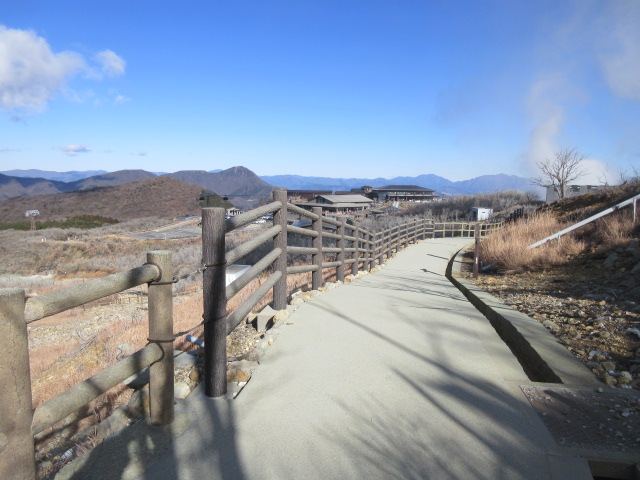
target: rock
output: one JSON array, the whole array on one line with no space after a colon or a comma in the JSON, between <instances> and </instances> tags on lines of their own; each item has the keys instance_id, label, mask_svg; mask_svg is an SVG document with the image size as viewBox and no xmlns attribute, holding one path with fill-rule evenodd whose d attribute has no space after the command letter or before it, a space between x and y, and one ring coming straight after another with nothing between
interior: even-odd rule
<instances>
[{"instance_id":1,"label":"rock","mask_svg":"<svg viewBox=\"0 0 640 480\"><path fill-rule=\"evenodd\" d=\"M623 384L628 384L632 382L633 381L633 377L630 372L626 371L622 371L621 373L620 371L620 376L618 379L618 383Z\"/></svg>"},{"instance_id":2,"label":"rock","mask_svg":"<svg viewBox=\"0 0 640 480\"><path fill-rule=\"evenodd\" d=\"M627 297L634 299L640 299L640 286L638 286L632 289L627 292Z\"/></svg>"},{"instance_id":3,"label":"rock","mask_svg":"<svg viewBox=\"0 0 640 480\"><path fill-rule=\"evenodd\" d=\"M611 254L610 254L604 262L603 264L605 268L612 268L616 265L615 264L619 259L619 255L615 252Z\"/></svg>"},{"instance_id":4,"label":"rock","mask_svg":"<svg viewBox=\"0 0 640 480\"><path fill-rule=\"evenodd\" d=\"M617 379L612 376L608 374L604 374L603 379L604 382L609 386L615 386L617 383Z\"/></svg>"},{"instance_id":5,"label":"rock","mask_svg":"<svg viewBox=\"0 0 640 480\"><path fill-rule=\"evenodd\" d=\"M174 384L174 397L177 399L185 399L191 393L191 389L187 383L183 382L178 382Z\"/></svg>"},{"instance_id":6,"label":"rock","mask_svg":"<svg viewBox=\"0 0 640 480\"><path fill-rule=\"evenodd\" d=\"M548 329L552 332L559 332L560 330L560 325L559 327L556 323L549 320L545 320L542 324Z\"/></svg>"},{"instance_id":7,"label":"rock","mask_svg":"<svg viewBox=\"0 0 640 480\"><path fill-rule=\"evenodd\" d=\"M246 382L250 379L250 375L243 371L238 369L232 369L227 372L227 382L236 382L234 383Z\"/></svg>"},{"instance_id":8,"label":"rock","mask_svg":"<svg viewBox=\"0 0 640 480\"><path fill-rule=\"evenodd\" d=\"M197 368L193 368L189 374L189 379L197 383L200 381L201 377L200 370Z\"/></svg>"},{"instance_id":9,"label":"rock","mask_svg":"<svg viewBox=\"0 0 640 480\"><path fill-rule=\"evenodd\" d=\"M277 311L273 319L274 325L275 326L279 326L289 318L289 312L286 310L280 310L278 311Z\"/></svg>"},{"instance_id":10,"label":"rock","mask_svg":"<svg viewBox=\"0 0 640 480\"><path fill-rule=\"evenodd\" d=\"M601 364L606 371L615 371L615 363L610 361L605 361L601 363Z\"/></svg>"},{"instance_id":11,"label":"rock","mask_svg":"<svg viewBox=\"0 0 640 480\"><path fill-rule=\"evenodd\" d=\"M290 305L295 306L299 306L305 303L304 299L298 296L297 296L291 300Z\"/></svg>"}]
</instances>

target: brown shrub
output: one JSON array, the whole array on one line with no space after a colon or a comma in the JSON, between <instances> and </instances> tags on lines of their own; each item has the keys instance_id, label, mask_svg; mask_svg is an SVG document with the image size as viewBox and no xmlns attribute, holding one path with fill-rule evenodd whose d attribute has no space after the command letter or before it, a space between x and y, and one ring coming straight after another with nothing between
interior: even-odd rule
<instances>
[{"instance_id":1,"label":"brown shrub","mask_svg":"<svg viewBox=\"0 0 640 480\"><path fill-rule=\"evenodd\" d=\"M582 252L586 247L585 242L577 239L574 235L570 234L565 235L558 240L552 240L536 248L530 249L530 245L567 227L561 224L551 213L547 212L536 215L525 222L520 222L508 225L503 229L491 235L481 244L480 257L483 264L487 265L492 264L493 268L502 271L513 271L518 272L543 268L566 263L569 256Z\"/></svg>"}]
</instances>

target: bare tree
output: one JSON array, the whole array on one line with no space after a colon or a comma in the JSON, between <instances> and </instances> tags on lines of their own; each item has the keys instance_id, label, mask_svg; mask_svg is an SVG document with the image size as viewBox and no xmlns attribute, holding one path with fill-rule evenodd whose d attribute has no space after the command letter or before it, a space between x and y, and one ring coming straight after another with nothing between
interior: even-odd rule
<instances>
[{"instance_id":1,"label":"bare tree","mask_svg":"<svg viewBox=\"0 0 640 480\"><path fill-rule=\"evenodd\" d=\"M565 198L569 184L586 173L582 166L586 156L574 149L567 148L555 153L554 158L536 162L541 175L539 177L532 179L532 184L544 187L553 187L558 194L559 200Z\"/></svg>"}]
</instances>

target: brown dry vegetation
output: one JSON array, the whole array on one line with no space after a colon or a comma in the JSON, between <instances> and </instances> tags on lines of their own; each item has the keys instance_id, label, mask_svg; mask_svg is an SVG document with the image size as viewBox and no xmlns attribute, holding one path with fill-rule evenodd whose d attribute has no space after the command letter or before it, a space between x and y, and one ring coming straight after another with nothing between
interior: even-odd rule
<instances>
[{"instance_id":1,"label":"brown dry vegetation","mask_svg":"<svg viewBox=\"0 0 640 480\"><path fill-rule=\"evenodd\" d=\"M514 308L544 324L570 352L578 358L605 383L623 388L640 388L640 341L635 333L640 323L640 279L638 275L640 220L634 223L630 206L608 215L577 230L573 233L534 249L527 249L528 245L570 225L611 205L602 202L595 209L585 203L591 200L619 202L637 194L638 183L596 196L587 195L562 201L546 207L536 216L511 225L489 237L481 246L482 262L493 266L475 281L478 285Z\"/></svg>"},{"instance_id":2,"label":"brown dry vegetation","mask_svg":"<svg viewBox=\"0 0 640 480\"><path fill-rule=\"evenodd\" d=\"M538 214L532 217L526 222L513 223L494 234L481 244L480 251L481 262L485 265L492 265L493 270L519 272L563 264L567 262L571 255L577 254L585 249L586 244L572 235L563 236L561 241L552 241L534 249L528 249L531 244L565 228L552 214L547 212Z\"/></svg>"},{"instance_id":3,"label":"brown dry vegetation","mask_svg":"<svg viewBox=\"0 0 640 480\"><path fill-rule=\"evenodd\" d=\"M58 220L81 215L97 215L116 219L120 221L154 216L167 219L187 214L199 214L201 206L199 199L203 191L201 186L186 183L168 176L160 176L121 185L73 192L12 198L0 202L0 221L5 222L23 221L25 210L39 209L41 220ZM226 206L232 206L227 201Z\"/></svg>"},{"instance_id":4,"label":"brown dry vegetation","mask_svg":"<svg viewBox=\"0 0 640 480\"><path fill-rule=\"evenodd\" d=\"M508 225L482 244L480 253L482 264L492 266L494 270L516 272L530 271L565 264L578 254L585 252L590 252L602 255L626 245L633 236L635 227L632 221L630 207L604 217L577 230L534 249L529 249L528 246L575 223L640 193L640 182L634 182L597 191L544 206L526 221Z\"/></svg>"}]
</instances>

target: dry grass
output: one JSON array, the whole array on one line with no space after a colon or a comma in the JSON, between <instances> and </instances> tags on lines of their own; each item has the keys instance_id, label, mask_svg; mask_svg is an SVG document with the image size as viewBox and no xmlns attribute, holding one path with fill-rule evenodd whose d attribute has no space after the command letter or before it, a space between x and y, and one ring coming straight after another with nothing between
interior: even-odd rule
<instances>
[{"instance_id":1,"label":"dry grass","mask_svg":"<svg viewBox=\"0 0 640 480\"><path fill-rule=\"evenodd\" d=\"M492 264L496 270L518 272L565 264L570 256L582 252L586 247L586 243L569 234L564 236L559 240L555 240L533 249L527 248L531 244L563 229L567 225L561 224L549 211L534 216L526 222L518 222L510 225L490 236L481 244L480 253L480 259L484 265Z\"/></svg>"},{"instance_id":2,"label":"dry grass","mask_svg":"<svg viewBox=\"0 0 640 480\"><path fill-rule=\"evenodd\" d=\"M635 227L631 213L627 211L623 211L616 214L611 214L596 220L595 224L594 239L598 244L596 252L600 254L605 254L618 248L625 247L629 244L629 242L633 237Z\"/></svg>"}]
</instances>

